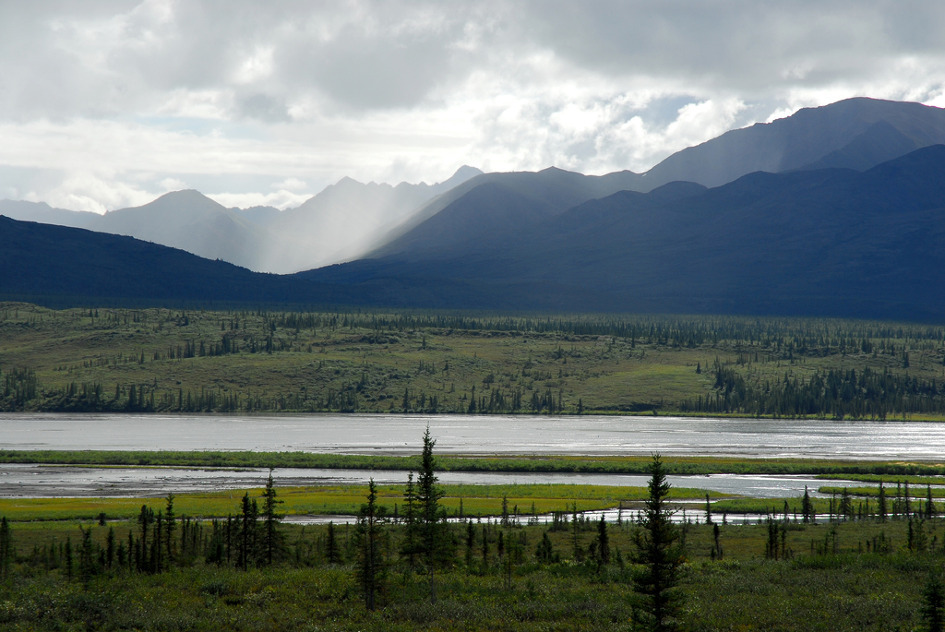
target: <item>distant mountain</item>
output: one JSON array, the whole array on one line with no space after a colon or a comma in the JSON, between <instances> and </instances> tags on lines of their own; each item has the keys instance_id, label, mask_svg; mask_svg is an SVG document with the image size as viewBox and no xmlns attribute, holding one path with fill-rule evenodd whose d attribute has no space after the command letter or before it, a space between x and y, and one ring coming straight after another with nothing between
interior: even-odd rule
<instances>
[{"instance_id":1,"label":"distant mountain","mask_svg":"<svg viewBox=\"0 0 945 632\"><path fill-rule=\"evenodd\" d=\"M45 204L5 200L0 201L0 214L16 219L76 227L114 234L132 236L146 241L182 249L205 258L219 259L258 271L288 273L363 256L432 198L482 173L477 169L464 165L450 179L438 184L362 184L346 177L296 208L284 211L271 207L226 208L195 190L171 192L143 206L116 210L100 215L52 208Z\"/></svg>"},{"instance_id":2,"label":"distant mountain","mask_svg":"<svg viewBox=\"0 0 945 632\"><path fill-rule=\"evenodd\" d=\"M250 216L224 207L196 191L189 190L169 193L144 206L115 210L103 215L52 208L45 204L6 200L0 201L0 214L10 218L86 229L111 234L130 236L143 240L179 248L206 258L223 260L252 269L260 269L261 264L257 251L259 243L275 239L264 225L253 221Z\"/></svg>"},{"instance_id":3,"label":"distant mountain","mask_svg":"<svg viewBox=\"0 0 945 632\"><path fill-rule=\"evenodd\" d=\"M690 181L709 186L718 186L755 171L777 172L826 167L843 167L863 170L926 146L945 143L945 109L920 104L860 98L854 98L819 107L802 109L788 117L731 131L697 146L682 150L665 159L644 174L642 191L673 181Z\"/></svg>"},{"instance_id":4,"label":"distant mountain","mask_svg":"<svg viewBox=\"0 0 945 632\"><path fill-rule=\"evenodd\" d=\"M269 206L255 206L244 209L238 208L230 208L228 210L259 226L267 227L274 223L281 215L282 211L277 208Z\"/></svg>"},{"instance_id":5,"label":"distant mountain","mask_svg":"<svg viewBox=\"0 0 945 632\"><path fill-rule=\"evenodd\" d=\"M286 273L353 259L363 256L414 215L429 200L481 174L478 169L463 166L447 181L434 185L401 183L395 186L374 183L364 184L347 177L327 188L297 208L285 211L271 226L282 238L271 242L261 256L264 262L263 269Z\"/></svg>"},{"instance_id":6,"label":"distant mountain","mask_svg":"<svg viewBox=\"0 0 945 632\"><path fill-rule=\"evenodd\" d=\"M203 297L210 300L493 309L821 315L941 320L945 315L945 163L945 111L915 104L856 99L802 111L785 119L732 132L676 154L643 175L625 172L592 177L551 168L535 173L484 174L465 168L442 185L365 185L346 178L292 211L225 209L193 190L167 195L144 207L112 212L94 222L109 223L109 230L133 232L151 241L191 239L186 246L215 258L257 257L247 267L294 270L316 260L339 261L370 251L361 259L286 276L257 275L235 268L204 268L209 263L156 251L157 246L130 241L114 242L85 231L58 233L5 219L2 223L0 293L124 297L192 297L193 287L181 285L178 275L205 275L214 290ZM56 210L34 204L15 211L55 217ZM171 279L168 291L158 290L162 278Z\"/></svg>"},{"instance_id":7,"label":"distant mountain","mask_svg":"<svg viewBox=\"0 0 945 632\"><path fill-rule=\"evenodd\" d=\"M97 231L129 236L159 244L175 247L205 258L222 260L255 270L264 269L258 251L259 244L277 239L268 229L226 208L195 190L185 190L166 194L144 206L108 212L90 227Z\"/></svg>"},{"instance_id":8,"label":"distant mountain","mask_svg":"<svg viewBox=\"0 0 945 632\"><path fill-rule=\"evenodd\" d=\"M257 304L329 304L334 301L350 305L352 297L290 277L256 273L225 262L207 260L183 251L126 237L61 226L21 221L0 217L0 293L3 297L60 305L119 304Z\"/></svg>"},{"instance_id":9,"label":"distant mountain","mask_svg":"<svg viewBox=\"0 0 945 632\"><path fill-rule=\"evenodd\" d=\"M651 191L671 182L684 181L714 187L755 171L779 172L835 167L863 170L931 144L945 143L945 110L917 104L851 98L825 107L801 110L788 118L733 131L695 147L679 151L643 175L625 171L596 177L566 172L552 168L536 173L501 173L481 175L435 199L417 213L385 244L370 253L369 259L396 255L413 260L447 252L461 257L480 250L511 231L538 229L544 221L580 203L612 194L620 190Z\"/></svg>"},{"instance_id":10,"label":"distant mountain","mask_svg":"<svg viewBox=\"0 0 945 632\"><path fill-rule=\"evenodd\" d=\"M856 98L817 108L803 109L786 118L733 131L702 144L677 152L642 175L626 171L599 176L586 176L553 168L535 173L483 173L471 167L462 167L443 184L363 184L346 177L296 208L282 211L269 207L226 209L195 191L175 192L138 208L115 210L103 216L72 212L24 202L0 201L0 215L127 235L178 248L208 258L225 260L254 270L287 273L358 259L397 255L421 260L437 254L472 255L506 235L539 228L544 222L577 205L624 190L648 192L671 182L685 181L715 187L756 171L775 173L828 168L867 169L926 146L945 143L945 110L924 105Z\"/></svg>"},{"instance_id":11,"label":"distant mountain","mask_svg":"<svg viewBox=\"0 0 945 632\"><path fill-rule=\"evenodd\" d=\"M47 204L24 201L6 200L0 200L0 215L10 218L25 221L31 221L82 228L89 228L101 217L95 213L73 211L51 207Z\"/></svg>"},{"instance_id":12,"label":"distant mountain","mask_svg":"<svg viewBox=\"0 0 945 632\"><path fill-rule=\"evenodd\" d=\"M754 173L710 190L690 183L673 183L646 194L626 191L578 205L568 211L493 238L476 249L431 253L426 257L398 254L312 271L299 276L327 284L344 284L375 297L375 301L456 307L671 312L823 315L898 318L940 318L945 316L945 282L940 273L945 261L945 146L930 146L861 173L850 169L823 169L778 174ZM465 297L456 298L451 285L462 280ZM441 296L430 289L443 288Z\"/></svg>"},{"instance_id":13,"label":"distant mountain","mask_svg":"<svg viewBox=\"0 0 945 632\"><path fill-rule=\"evenodd\" d=\"M178 250L127 238L76 229L0 218L0 296L61 304L182 302L283 305L386 306L425 308L811 315L931 320L945 317L945 197L945 146L930 146L864 171L831 168L775 174L756 172L714 189L691 183L671 183L647 193L621 191L492 235L480 235L478 246L451 251L431 250L424 255L397 253L292 275L257 274L220 261L208 261ZM486 201L501 185L492 182L473 187L462 199Z\"/></svg>"},{"instance_id":14,"label":"distant mountain","mask_svg":"<svg viewBox=\"0 0 945 632\"><path fill-rule=\"evenodd\" d=\"M458 249L477 248L507 233L554 216L581 202L637 186L640 176L627 170L602 176L589 176L549 167L541 172L496 173L479 175L433 200L404 224L399 235L372 253L372 257L399 254L406 257L422 257L434 253L456 253Z\"/></svg>"}]
</instances>

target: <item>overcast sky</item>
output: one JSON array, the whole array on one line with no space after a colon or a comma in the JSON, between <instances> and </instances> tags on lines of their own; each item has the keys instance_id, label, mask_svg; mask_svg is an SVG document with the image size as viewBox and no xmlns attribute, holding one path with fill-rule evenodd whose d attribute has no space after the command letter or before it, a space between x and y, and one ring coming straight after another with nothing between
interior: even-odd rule
<instances>
[{"instance_id":1,"label":"overcast sky","mask_svg":"<svg viewBox=\"0 0 945 632\"><path fill-rule=\"evenodd\" d=\"M945 106L945 3L938 0L764 1L554 1L256 1L0 0L0 198L44 201L58 207L99 212L143 204L168 191L193 187L228 206L295 206L345 175L364 182L440 182L465 163L487 171L536 170L551 166L588 173L647 169L673 152L735 128L857 95Z\"/></svg>"}]
</instances>

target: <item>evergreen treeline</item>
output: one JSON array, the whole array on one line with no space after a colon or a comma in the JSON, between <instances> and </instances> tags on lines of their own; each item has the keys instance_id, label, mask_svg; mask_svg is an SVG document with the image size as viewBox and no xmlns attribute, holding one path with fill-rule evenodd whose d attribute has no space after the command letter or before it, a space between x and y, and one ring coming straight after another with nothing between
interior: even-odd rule
<instances>
[{"instance_id":1,"label":"evergreen treeline","mask_svg":"<svg viewBox=\"0 0 945 632\"><path fill-rule=\"evenodd\" d=\"M887 370L877 372L867 367L861 370L818 370L809 378L803 380L787 371L781 380L759 384L750 382L732 366L724 366L716 362L714 391L694 400L683 403L683 410L715 414L742 414L754 416L794 417L815 416L822 417L884 420L892 414L919 413L939 413L945 410L945 385L935 380L921 380L912 376L893 373Z\"/></svg>"}]
</instances>

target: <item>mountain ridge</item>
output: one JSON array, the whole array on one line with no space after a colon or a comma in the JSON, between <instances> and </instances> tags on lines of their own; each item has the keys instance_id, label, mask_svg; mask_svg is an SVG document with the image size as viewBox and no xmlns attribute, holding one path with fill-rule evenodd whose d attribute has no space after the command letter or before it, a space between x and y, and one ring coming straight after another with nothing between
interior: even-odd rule
<instances>
[{"instance_id":1,"label":"mountain ridge","mask_svg":"<svg viewBox=\"0 0 945 632\"><path fill-rule=\"evenodd\" d=\"M151 250L136 252L134 242L112 242L85 232L55 234L72 244L66 252L56 252L55 239L38 224L26 228L4 221L0 235L9 251L0 254L5 269L16 270L17 279L0 280L0 294L18 294L33 285L36 292L60 296L73 287L121 298L123 290L111 281L133 282L123 270L97 281L80 277L85 266L96 276L107 276L103 261L91 260L85 250L109 249L108 266L121 266L117 253L124 253L132 268L146 261L153 268L140 276L155 284L163 265L167 277L209 274L222 289L205 295L214 300L306 303L427 308L728 313L938 319L945 317L945 283L939 277L945 255L945 140L900 153L904 149L945 135L945 110L856 98L722 135L710 158L734 147L748 148L728 165L711 165L708 173L739 172L767 149L783 171L750 171L717 185L673 179L655 186L656 178L626 171L593 177L552 167L541 171L486 174L465 171L458 184L434 196L388 233L368 257L288 275L245 276L249 270L238 273L238 282L196 260ZM211 223L230 212L192 190L160 201L191 200ZM367 196L400 188L343 181L334 192L350 187ZM838 126L816 148L797 149L827 124ZM707 143L678 153L677 167L705 153ZM44 264L43 257L75 260L64 268ZM261 223L241 219L258 238ZM34 245L36 254L17 242L14 234ZM179 287L177 293L189 299L191 289ZM227 225L212 225L226 237ZM154 295L170 301L174 292ZM138 288L128 297L144 296ZM874 165L877 158L897 154Z\"/></svg>"}]
</instances>

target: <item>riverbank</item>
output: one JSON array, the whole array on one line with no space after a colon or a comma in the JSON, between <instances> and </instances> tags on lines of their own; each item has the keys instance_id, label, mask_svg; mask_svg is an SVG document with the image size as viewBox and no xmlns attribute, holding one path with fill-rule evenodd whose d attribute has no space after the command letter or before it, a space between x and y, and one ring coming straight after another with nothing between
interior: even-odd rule
<instances>
[{"instance_id":1,"label":"riverbank","mask_svg":"<svg viewBox=\"0 0 945 632\"><path fill-rule=\"evenodd\" d=\"M298 452L172 451L53 450L0 450L0 463L107 467L242 468L287 468L416 471L417 461L415 456L379 456ZM800 459L689 457L674 456L665 463L666 473L677 475L754 474L856 476L873 475L873 482L893 476L945 476L945 464L930 462ZM604 457L560 455L519 455L497 457L475 456L438 456L438 467L444 472L499 472L621 474L646 474L651 457L636 456Z\"/></svg>"}]
</instances>

